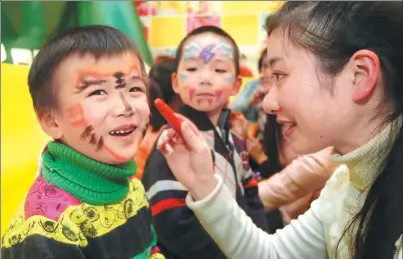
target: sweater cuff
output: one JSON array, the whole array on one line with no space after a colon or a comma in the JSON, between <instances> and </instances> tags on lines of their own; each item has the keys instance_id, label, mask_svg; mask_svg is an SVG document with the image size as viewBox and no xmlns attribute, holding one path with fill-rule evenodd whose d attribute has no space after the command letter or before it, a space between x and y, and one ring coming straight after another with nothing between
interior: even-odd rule
<instances>
[{"instance_id":1,"label":"sweater cuff","mask_svg":"<svg viewBox=\"0 0 403 259\"><path fill-rule=\"evenodd\" d=\"M186 198L186 203L189 208L198 214L203 214L204 221L210 221L210 220L214 221L218 215L224 214L229 210L222 204L225 204L232 200L233 198L231 194L223 183L222 177L219 175L215 175L218 181L218 183L214 190L205 198L201 200L195 201L189 193Z\"/></svg>"}]
</instances>

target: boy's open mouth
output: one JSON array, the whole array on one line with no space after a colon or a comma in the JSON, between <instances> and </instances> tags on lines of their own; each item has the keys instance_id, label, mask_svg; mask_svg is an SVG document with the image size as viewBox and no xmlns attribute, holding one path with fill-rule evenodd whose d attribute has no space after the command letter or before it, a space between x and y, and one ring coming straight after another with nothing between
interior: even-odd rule
<instances>
[{"instance_id":1,"label":"boy's open mouth","mask_svg":"<svg viewBox=\"0 0 403 259\"><path fill-rule=\"evenodd\" d=\"M122 137L130 135L136 128L135 126L130 126L126 127L122 127L119 129L114 130L108 133L112 136L115 136Z\"/></svg>"}]
</instances>

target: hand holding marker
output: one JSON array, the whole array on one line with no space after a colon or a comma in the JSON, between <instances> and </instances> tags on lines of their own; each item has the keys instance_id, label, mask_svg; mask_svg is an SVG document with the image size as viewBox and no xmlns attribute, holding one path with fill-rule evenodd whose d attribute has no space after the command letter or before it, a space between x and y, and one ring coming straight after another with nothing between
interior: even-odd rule
<instances>
[{"instance_id":1,"label":"hand holding marker","mask_svg":"<svg viewBox=\"0 0 403 259\"><path fill-rule=\"evenodd\" d=\"M182 138L181 126L182 120L175 115L174 112L162 99L158 98L153 102L160 113L164 118L173 128Z\"/></svg>"}]
</instances>

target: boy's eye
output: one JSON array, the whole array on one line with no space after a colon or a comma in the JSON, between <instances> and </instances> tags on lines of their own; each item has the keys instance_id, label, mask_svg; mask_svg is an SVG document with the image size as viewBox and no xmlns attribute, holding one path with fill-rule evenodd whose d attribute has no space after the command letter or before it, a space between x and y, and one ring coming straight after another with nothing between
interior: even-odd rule
<instances>
[{"instance_id":1,"label":"boy's eye","mask_svg":"<svg viewBox=\"0 0 403 259\"><path fill-rule=\"evenodd\" d=\"M196 68L194 67L189 67L191 68L186 68L186 71L191 72L195 72L196 70Z\"/></svg>"},{"instance_id":2,"label":"boy's eye","mask_svg":"<svg viewBox=\"0 0 403 259\"><path fill-rule=\"evenodd\" d=\"M98 90L91 92L88 96L88 97L96 95L107 95L106 91L102 90Z\"/></svg>"},{"instance_id":3,"label":"boy's eye","mask_svg":"<svg viewBox=\"0 0 403 259\"><path fill-rule=\"evenodd\" d=\"M226 73L227 71L223 69L216 69L214 70L218 73Z\"/></svg>"},{"instance_id":4,"label":"boy's eye","mask_svg":"<svg viewBox=\"0 0 403 259\"><path fill-rule=\"evenodd\" d=\"M133 87L131 88L130 88L129 92L140 92L144 93L144 89L141 87Z\"/></svg>"}]
</instances>

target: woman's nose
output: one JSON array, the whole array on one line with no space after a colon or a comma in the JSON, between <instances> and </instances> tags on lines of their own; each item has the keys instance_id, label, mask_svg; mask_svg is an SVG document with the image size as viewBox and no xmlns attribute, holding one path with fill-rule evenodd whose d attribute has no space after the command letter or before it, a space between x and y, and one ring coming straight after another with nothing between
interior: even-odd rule
<instances>
[{"instance_id":1,"label":"woman's nose","mask_svg":"<svg viewBox=\"0 0 403 259\"><path fill-rule=\"evenodd\" d=\"M263 100L263 101L262 105L265 113L274 115L280 110L280 106L278 100L278 92L277 87L273 86L272 86L268 92L266 94Z\"/></svg>"}]
</instances>

